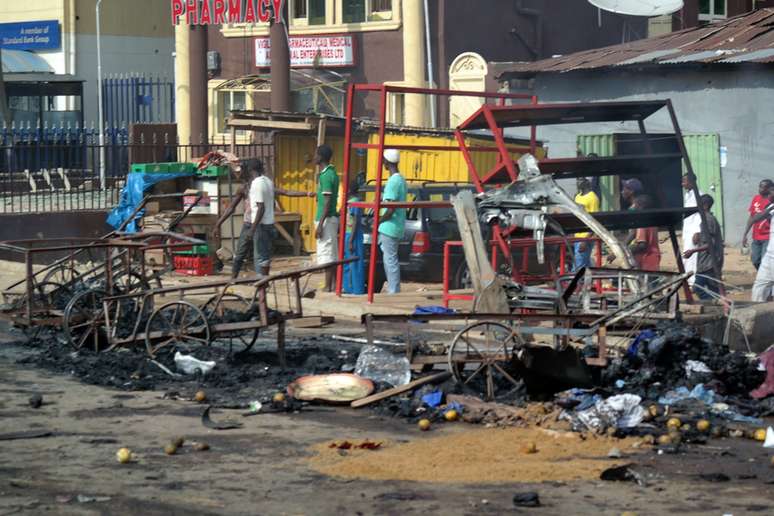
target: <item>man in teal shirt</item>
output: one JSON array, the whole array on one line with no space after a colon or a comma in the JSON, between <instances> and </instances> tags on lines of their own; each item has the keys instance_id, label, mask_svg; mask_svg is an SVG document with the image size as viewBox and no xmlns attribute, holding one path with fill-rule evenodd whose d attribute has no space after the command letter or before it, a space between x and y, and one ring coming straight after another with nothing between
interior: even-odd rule
<instances>
[{"instance_id":1,"label":"man in teal shirt","mask_svg":"<svg viewBox=\"0 0 774 516\"><path fill-rule=\"evenodd\" d=\"M388 293L395 294L400 292L400 268L398 258L399 243L405 232L406 208L387 208L381 216L378 229L379 237L379 244L382 251L384 268L388 286ZM386 149L383 155L385 168L389 171L390 176L383 189L382 202L407 202L407 183L398 170L398 165L400 157L399 151L392 149Z\"/></svg>"},{"instance_id":2,"label":"man in teal shirt","mask_svg":"<svg viewBox=\"0 0 774 516\"><path fill-rule=\"evenodd\" d=\"M338 215L336 208L339 189L339 179L336 171L331 162L333 152L330 146L323 144L318 147L315 154L314 163L321 168L317 182L317 209L315 219L316 226L315 230L317 263L321 265L338 261L338 246L337 242L339 223ZM325 292L332 292L334 287L335 270L331 268L325 270Z\"/></svg>"}]
</instances>

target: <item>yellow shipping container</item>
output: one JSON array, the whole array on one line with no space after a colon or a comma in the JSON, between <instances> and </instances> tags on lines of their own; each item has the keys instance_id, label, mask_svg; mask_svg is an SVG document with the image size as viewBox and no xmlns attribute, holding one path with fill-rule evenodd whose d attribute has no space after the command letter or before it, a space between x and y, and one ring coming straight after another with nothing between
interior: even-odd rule
<instances>
[{"instance_id":1,"label":"yellow shipping container","mask_svg":"<svg viewBox=\"0 0 774 516\"><path fill-rule=\"evenodd\" d=\"M316 137L303 135L277 135L275 142L275 185L285 189L307 191L315 191L315 168L310 162L316 149ZM457 151L418 150L414 151L401 151L400 169L407 181L469 182L469 171L461 152ZM305 250L313 253L315 249L314 224L316 200L312 198L300 198L278 197L284 210L302 214L300 230ZM455 137L448 135L421 135L398 133L387 133L386 145L423 145L446 146L457 150L458 146ZM352 152L351 176L365 170L368 180L374 180L378 161L378 152L370 149L367 156ZM340 136L329 136L325 139L334 151L333 162L343 182L344 138ZM494 152L477 151L470 153L474 164L481 175L495 165L498 155ZM486 138L467 138L467 145L494 147L494 141ZM523 148L524 153L529 152L529 145L509 143L510 148ZM369 143L378 144L378 134L369 135ZM544 149L539 147L536 153L539 159L545 156ZM515 161L522 153L513 153Z\"/></svg>"},{"instance_id":2,"label":"yellow shipping container","mask_svg":"<svg viewBox=\"0 0 774 516\"><path fill-rule=\"evenodd\" d=\"M461 151L413 150L401 150L400 171L408 181L461 182L466 183L470 182L469 170ZM456 140L453 136L418 135L393 133L386 136L385 143L388 148L392 145L404 145L443 146L455 149L460 149ZM496 164L499 153L486 151L473 151L470 156L478 173L482 176ZM368 181L376 178L375 172L378 165L378 155L376 151L368 150ZM465 142L469 146L475 146L495 148L494 140L490 139L468 137ZM509 143L508 147L523 149L523 152L511 154L515 162L524 153L529 152L529 145ZM378 144L378 134L371 134L368 143ZM543 148L538 147L536 151L538 159L542 159L545 153ZM383 170L383 181L388 174Z\"/></svg>"}]
</instances>

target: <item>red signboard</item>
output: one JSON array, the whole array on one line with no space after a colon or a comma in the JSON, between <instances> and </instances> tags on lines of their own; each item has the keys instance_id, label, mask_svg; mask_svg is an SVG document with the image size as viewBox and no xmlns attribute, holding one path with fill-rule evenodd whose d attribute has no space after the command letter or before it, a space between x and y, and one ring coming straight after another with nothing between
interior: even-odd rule
<instances>
[{"instance_id":1,"label":"red signboard","mask_svg":"<svg viewBox=\"0 0 774 516\"><path fill-rule=\"evenodd\" d=\"M281 13L284 0L206 0L202 2L198 0L171 0L172 23L176 25L183 21L188 25L211 25L245 23L268 23L275 13Z\"/></svg>"},{"instance_id":2,"label":"red signboard","mask_svg":"<svg viewBox=\"0 0 774 516\"><path fill-rule=\"evenodd\" d=\"M325 35L289 36L289 46L291 67L301 68L306 67L324 67L329 68L354 66L356 62L356 57L354 39L351 35L341 34L343 35ZM257 68L262 68L271 66L270 39L265 37L255 38L255 63Z\"/></svg>"}]
</instances>

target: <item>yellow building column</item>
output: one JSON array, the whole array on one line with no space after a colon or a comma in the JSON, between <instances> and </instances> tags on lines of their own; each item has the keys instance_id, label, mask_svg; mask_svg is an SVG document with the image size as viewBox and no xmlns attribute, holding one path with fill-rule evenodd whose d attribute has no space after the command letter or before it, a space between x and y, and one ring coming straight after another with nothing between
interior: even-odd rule
<instances>
[{"instance_id":1,"label":"yellow building column","mask_svg":"<svg viewBox=\"0 0 774 516\"><path fill-rule=\"evenodd\" d=\"M403 35L403 49L404 85L410 87L425 87L425 61L423 0L402 0ZM427 125L427 95L407 94L405 98L405 115L404 120L406 125L423 127Z\"/></svg>"},{"instance_id":2,"label":"yellow building column","mask_svg":"<svg viewBox=\"0 0 774 516\"><path fill-rule=\"evenodd\" d=\"M177 130L179 141L183 144L189 144L191 141L191 120L190 97L190 66L189 59L190 37L190 29L186 24L180 23L175 28L175 99Z\"/></svg>"}]
</instances>

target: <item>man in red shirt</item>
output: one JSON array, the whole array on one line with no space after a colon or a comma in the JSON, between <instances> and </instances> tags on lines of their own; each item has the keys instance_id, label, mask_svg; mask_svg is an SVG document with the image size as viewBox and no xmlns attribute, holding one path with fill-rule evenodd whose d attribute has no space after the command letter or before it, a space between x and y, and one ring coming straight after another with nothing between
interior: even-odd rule
<instances>
[{"instance_id":1,"label":"man in red shirt","mask_svg":"<svg viewBox=\"0 0 774 516\"><path fill-rule=\"evenodd\" d=\"M753 239L751 247L751 260L757 271L768 244L770 231L770 222L767 218L752 224L752 231ZM759 193L753 198L748 210L750 214L748 221L747 228L749 229L751 220L754 216L763 212L769 204L769 191L774 185L770 179L764 179L759 184ZM743 236L742 246L747 247L747 230Z\"/></svg>"},{"instance_id":2,"label":"man in red shirt","mask_svg":"<svg viewBox=\"0 0 774 516\"><path fill-rule=\"evenodd\" d=\"M658 227L649 227L647 228L637 228L631 250L637 264L638 269L649 271L660 271L660 251L658 239ZM635 197L633 207L637 210L646 210L652 206L652 201L649 195L642 194Z\"/></svg>"}]
</instances>

